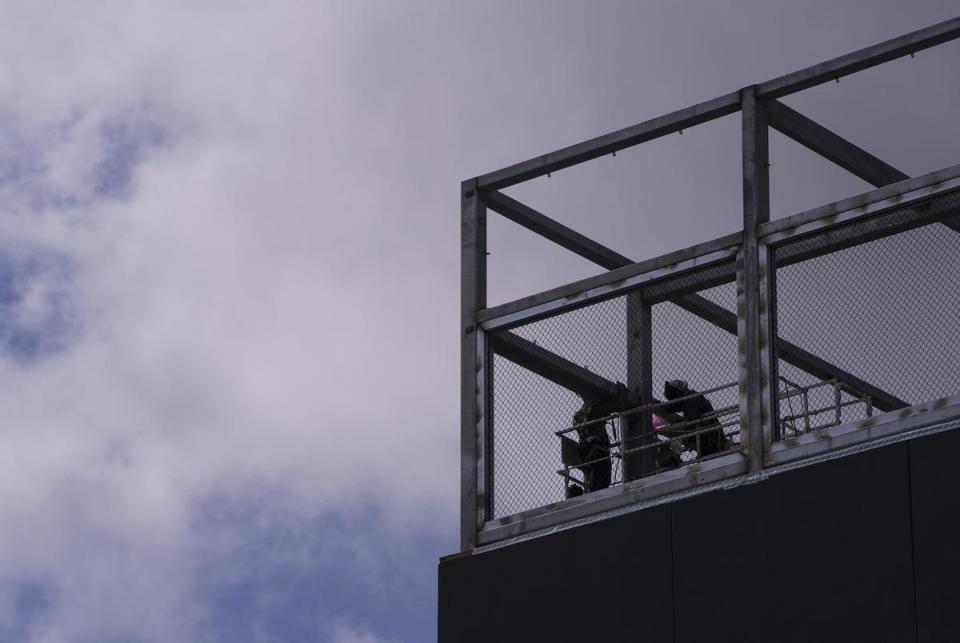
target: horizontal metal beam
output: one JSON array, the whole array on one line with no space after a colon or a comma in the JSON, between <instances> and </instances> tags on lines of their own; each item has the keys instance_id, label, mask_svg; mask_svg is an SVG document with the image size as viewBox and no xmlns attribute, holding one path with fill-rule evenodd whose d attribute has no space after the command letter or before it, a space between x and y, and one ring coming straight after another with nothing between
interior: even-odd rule
<instances>
[{"instance_id":1,"label":"horizontal metal beam","mask_svg":"<svg viewBox=\"0 0 960 643\"><path fill-rule=\"evenodd\" d=\"M779 98L895 59L960 37L960 16L907 34L806 68L762 83L758 87L758 95L762 98Z\"/></svg>"},{"instance_id":2,"label":"horizontal metal beam","mask_svg":"<svg viewBox=\"0 0 960 643\"><path fill-rule=\"evenodd\" d=\"M652 305L662 301L671 300L684 295L691 295L732 282L736 281L736 262L728 261L706 269L683 274L673 278L667 278L654 281L642 288L643 299Z\"/></svg>"},{"instance_id":3,"label":"horizontal metal beam","mask_svg":"<svg viewBox=\"0 0 960 643\"><path fill-rule=\"evenodd\" d=\"M892 208L899 207L957 189L960 185L960 164L864 193L791 216L775 219L761 226L759 235L764 242L776 245L792 238L843 225L871 216Z\"/></svg>"},{"instance_id":4,"label":"horizontal metal beam","mask_svg":"<svg viewBox=\"0 0 960 643\"><path fill-rule=\"evenodd\" d=\"M616 384L511 332L504 331L488 335L489 345L494 352L511 361L588 399L602 400L616 397L620 389Z\"/></svg>"},{"instance_id":5,"label":"horizontal metal beam","mask_svg":"<svg viewBox=\"0 0 960 643\"><path fill-rule=\"evenodd\" d=\"M960 199L948 193L939 197L935 197L916 203L902 206L885 213L878 214L858 223L849 224L845 227L828 230L821 234L808 237L799 243L786 243L777 250L777 267L787 266L898 234L935 223L940 223L954 229L960 226Z\"/></svg>"},{"instance_id":6,"label":"horizontal metal beam","mask_svg":"<svg viewBox=\"0 0 960 643\"><path fill-rule=\"evenodd\" d=\"M568 167L687 128L734 113L740 109L739 92L734 92L702 103L536 157L477 177L480 190L497 190ZM764 99L779 98L889 61L960 37L960 18L954 18L937 24L759 84L757 88L758 97Z\"/></svg>"},{"instance_id":7,"label":"horizontal metal beam","mask_svg":"<svg viewBox=\"0 0 960 643\"><path fill-rule=\"evenodd\" d=\"M743 454L737 452L706 459L693 466L679 467L662 471L656 475L648 476L519 513L488 521L478 535L478 543L484 545L557 525L566 524L606 511L632 505L665 502L695 493L694 488L708 489L721 488L718 483L747 473L747 464Z\"/></svg>"},{"instance_id":8,"label":"horizontal metal beam","mask_svg":"<svg viewBox=\"0 0 960 643\"><path fill-rule=\"evenodd\" d=\"M813 354L781 338L776 338L778 357L810 374L823 380L836 379L857 394L870 396L875 407L883 411L890 411L909 406L907 402L896 397ZM737 335L737 315L700 296L685 296L672 300L675 304L732 334Z\"/></svg>"},{"instance_id":9,"label":"horizontal metal beam","mask_svg":"<svg viewBox=\"0 0 960 643\"><path fill-rule=\"evenodd\" d=\"M907 179L908 175L900 171L784 104L772 99L767 105L767 113L770 126L797 142L812 150L860 178L877 187L881 187Z\"/></svg>"},{"instance_id":10,"label":"horizontal metal beam","mask_svg":"<svg viewBox=\"0 0 960 643\"><path fill-rule=\"evenodd\" d=\"M478 320L487 331L514 325L579 307L621 294L626 290L660 279L668 278L684 271L729 261L734 258L741 239L741 233L735 233L718 239L627 266L483 310L478 313Z\"/></svg>"},{"instance_id":11,"label":"horizontal metal beam","mask_svg":"<svg viewBox=\"0 0 960 643\"><path fill-rule=\"evenodd\" d=\"M740 107L738 91L657 118L542 155L478 177L478 185L481 190L497 190L590 160L712 120L737 112Z\"/></svg>"},{"instance_id":12,"label":"horizontal metal beam","mask_svg":"<svg viewBox=\"0 0 960 643\"><path fill-rule=\"evenodd\" d=\"M488 207L514 222L603 267L609 270L632 264L631 260L542 214L530 207L498 191L491 191L483 194L483 198Z\"/></svg>"}]
</instances>

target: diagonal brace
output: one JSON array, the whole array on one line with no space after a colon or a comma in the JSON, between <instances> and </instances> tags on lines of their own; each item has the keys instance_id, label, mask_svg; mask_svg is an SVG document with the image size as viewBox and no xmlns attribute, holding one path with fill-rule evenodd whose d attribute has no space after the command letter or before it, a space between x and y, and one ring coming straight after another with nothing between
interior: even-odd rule
<instances>
[{"instance_id":1,"label":"diagonal brace","mask_svg":"<svg viewBox=\"0 0 960 643\"><path fill-rule=\"evenodd\" d=\"M609 270L634 263L631 260L546 216L526 205L498 191L485 192L483 198L488 207L510 220L599 265Z\"/></svg>"},{"instance_id":2,"label":"diagonal brace","mask_svg":"<svg viewBox=\"0 0 960 643\"><path fill-rule=\"evenodd\" d=\"M824 157L860 178L875 186L879 187L907 179L907 175L781 102L770 99L767 103L767 114L770 126L790 138Z\"/></svg>"},{"instance_id":3,"label":"diagonal brace","mask_svg":"<svg viewBox=\"0 0 960 643\"><path fill-rule=\"evenodd\" d=\"M776 100L768 100L767 105L767 113L769 125L786 136L801 144L874 186L880 187L908 179L908 175L888 164L788 106ZM941 222L960 234L960 223L951 220Z\"/></svg>"},{"instance_id":4,"label":"diagonal brace","mask_svg":"<svg viewBox=\"0 0 960 643\"><path fill-rule=\"evenodd\" d=\"M511 332L491 333L489 337L490 345L494 352L539 375L575 392L585 399L605 400L617 397L621 387L583 367L553 353Z\"/></svg>"}]
</instances>

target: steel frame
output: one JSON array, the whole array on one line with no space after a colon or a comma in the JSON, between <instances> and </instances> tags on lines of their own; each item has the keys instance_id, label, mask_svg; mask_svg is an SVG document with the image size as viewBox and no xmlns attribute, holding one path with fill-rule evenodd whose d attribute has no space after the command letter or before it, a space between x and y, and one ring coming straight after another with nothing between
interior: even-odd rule
<instances>
[{"instance_id":1,"label":"steel frame","mask_svg":"<svg viewBox=\"0 0 960 643\"><path fill-rule=\"evenodd\" d=\"M937 195L960 190L960 164L913 179L775 99L821 84L960 37L959 17L735 92L462 182L461 193L461 546L464 550L601 511L749 472L761 476L764 468L827 450L897 431L891 412L899 409L900 418L922 417L932 409L914 407L829 363L776 337L774 256L781 266L806 257L779 256L774 249L790 241L835 227L866 220L892 209L902 210ZM738 334L740 348L741 440L745 453L732 454L494 521L492 490L490 359L492 351L577 392L601 395L615 385L508 332L510 328L628 292L628 359L637 361L641 377L629 386L649 398L649 307L653 301L670 300L719 327ZM744 222L743 231L638 263L611 250L498 190L739 111L742 115ZM494 211L609 270L605 273L491 308L486 307L486 209ZM872 191L786 218L770 221L767 134L770 126L879 188ZM821 378L832 379L868 395L879 410L887 412L861 424L828 428L828 440L808 436L776 442L777 356ZM739 289L736 315L696 295L695 291L735 280ZM960 233L960 216L924 212L917 220L938 220ZM891 231L879 229L839 241L849 247ZM676 276L692 276L682 288L670 284ZM916 428L913 421L903 424L903 431ZM953 398L940 406L955 407Z\"/></svg>"}]
</instances>

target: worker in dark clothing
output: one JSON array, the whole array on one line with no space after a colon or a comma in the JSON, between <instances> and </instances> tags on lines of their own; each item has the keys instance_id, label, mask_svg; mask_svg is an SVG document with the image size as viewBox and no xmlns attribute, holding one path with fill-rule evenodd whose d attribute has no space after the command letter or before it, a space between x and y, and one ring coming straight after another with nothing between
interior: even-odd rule
<instances>
[{"instance_id":1,"label":"worker in dark clothing","mask_svg":"<svg viewBox=\"0 0 960 643\"><path fill-rule=\"evenodd\" d=\"M683 433L704 431L683 440L688 449L697 451L699 457L719 453L727 448L727 441L719 421L713 416L714 408L705 396L690 388L684 380L672 380L664 383L664 395L669 402L663 407L666 411L680 416L683 422L690 423L683 429ZM703 431L714 425L717 430Z\"/></svg>"},{"instance_id":2,"label":"worker in dark clothing","mask_svg":"<svg viewBox=\"0 0 960 643\"><path fill-rule=\"evenodd\" d=\"M576 430L579 441L579 459L582 464L578 468L583 472L583 485L568 487L568 496L574 496L609 487L611 482L612 468L610 457L610 441L606 426L606 421L601 419L610 414L605 405L590 401L585 401L581 408L576 412L573 419L575 424L585 424ZM598 420L591 424L589 420Z\"/></svg>"},{"instance_id":3,"label":"worker in dark clothing","mask_svg":"<svg viewBox=\"0 0 960 643\"><path fill-rule=\"evenodd\" d=\"M639 399L621 383L617 383L616 394L608 398L596 399L585 397L582 407L574 414L573 421L575 425L583 425L576 429L578 441L562 436L562 450L568 450L567 456L563 456L564 464L579 469L583 475L582 486L567 480L566 497L572 497L609 487L612 481L611 441L607 431L607 420L602 419L640 405Z\"/></svg>"}]
</instances>

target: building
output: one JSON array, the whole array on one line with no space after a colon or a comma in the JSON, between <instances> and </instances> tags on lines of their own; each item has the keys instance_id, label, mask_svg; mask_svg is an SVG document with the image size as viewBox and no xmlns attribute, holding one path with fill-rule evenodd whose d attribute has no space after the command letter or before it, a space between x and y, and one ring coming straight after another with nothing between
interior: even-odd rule
<instances>
[{"instance_id":1,"label":"building","mask_svg":"<svg viewBox=\"0 0 960 643\"><path fill-rule=\"evenodd\" d=\"M959 17L872 47L466 181L462 187L462 408L461 551L440 560L439 641L960 641L960 616L952 607L960 570L960 520L952 476L960 442L960 245L960 165L912 178L782 103L785 96L960 37ZM742 114L743 231L637 264L502 193L501 189L733 113ZM598 264L609 272L495 307L486 306L486 217L489 209ZM786 218L769 219L767 136L771 127L872 184L875 190Z\"/></svg>"}]
</instances>

